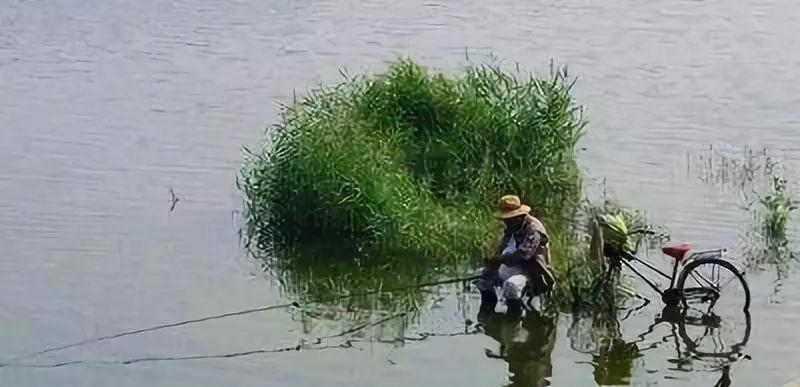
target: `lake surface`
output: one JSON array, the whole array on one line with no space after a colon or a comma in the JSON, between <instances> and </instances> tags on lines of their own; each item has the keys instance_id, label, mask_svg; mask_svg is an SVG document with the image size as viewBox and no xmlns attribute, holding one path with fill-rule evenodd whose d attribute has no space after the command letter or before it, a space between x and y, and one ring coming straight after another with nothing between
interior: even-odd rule
<instances>
[{"instance_id":1,"label":"lake surface","mask_svg":"<svg viewBox=\"0 0 800 387\"><path fill-rule=\"evenodd\" d=\"M0 386L312 386L553 385L712 386L722 375L705 360L683 352L670 324L658 325L645 335L661 308L656 302L618 324L590 318L532 316L522 324L486 323L486 332L473 332L478 297L456 285L432 288L425 312L402 324L392 320L337 337L349 321L303 317L292 307L211 320L75 346L19 361L13 359L48 348L152 326L293 301L279 280L270 276L241 248L242 204L234 182L246 147L259 147L265 128L277 120L279 106L310 87L339 80L341 66L353 73L382 71L385 61L409 55L437 69L454 72L468 62L488 62L493 55L545 74L552 58L580 77L575 93L590 122L579 157L590 193L604 191L625 205L645 210L652 221L669 227L673 240L692 240L702 247L738 246L753 220L749 212L740 208L742 198L699 160L711 146L731 154L765 148L784 165L790 184L800 181L800 39L800 5L791 0L669 1L388 1L27 1L9 0L0 10L0 363L21 362L29 366L0 367ZM749 274L753 295L751 338L742 352L752 358L738 362L730 373L735 386L777 386L800 373L800 286L791 274L775 294L776 269L768 266ZM597 356L597 347L609 342L631 356ZM297 345L304 339L311 344L308 350L253 354ZM420 340L371 340L403 332ZM313 340L334 335L318 345Z\"/></svg>"}]
</instances>

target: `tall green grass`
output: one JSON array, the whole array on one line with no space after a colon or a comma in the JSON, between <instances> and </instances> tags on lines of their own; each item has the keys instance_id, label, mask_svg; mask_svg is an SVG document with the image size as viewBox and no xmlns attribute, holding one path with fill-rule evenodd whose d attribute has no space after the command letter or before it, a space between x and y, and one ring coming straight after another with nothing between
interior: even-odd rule
<instances>
[{"instance_id":1,"label":"tall green grass","mask_svg":"<svg viewBox=\"0 0 800 387\"><path fill-rule=\"evenodd\" d=\"M580 108L572 101L570 84L562 72L553 70L549 77L539 78L488 66L469 67L462 75L448 75L431 71L411 61L404 60L393 63L383 75L356 77L336 86L312 90L300 101L283 109L280 122L271 129L265 149L252 154L243 172L241 185L247 199L250 233L261 246L306 242L320 238L335 239L362 252L403 251L437 260L460 261L485 254L495 240L500 225L491 219L492 204L503 194L516 193L535 208L539 217L559 219L573 208L580 194L580 179L575 160L575 146L585 127Z\"/></svg>"}]
</instances>

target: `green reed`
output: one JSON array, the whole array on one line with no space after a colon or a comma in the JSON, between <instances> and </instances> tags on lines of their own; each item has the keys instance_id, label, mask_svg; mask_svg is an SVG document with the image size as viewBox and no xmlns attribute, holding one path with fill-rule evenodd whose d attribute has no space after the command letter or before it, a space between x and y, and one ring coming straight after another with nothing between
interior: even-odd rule
<instances>
[{"instance_id":1,"label":"green reed","mask_svg":"<svg viewBox=\"0 0 800 387\"><path fill-rule=\"evenodd\" d=\"M784 247L788 246L787 227L790 218L791 212L797 209L797 205L792 196L786 180L781 176L776 174L772 178L772 185L769 193L759 200L763 208L761 229L768 246Z\"/></svg>"}]
</instances>

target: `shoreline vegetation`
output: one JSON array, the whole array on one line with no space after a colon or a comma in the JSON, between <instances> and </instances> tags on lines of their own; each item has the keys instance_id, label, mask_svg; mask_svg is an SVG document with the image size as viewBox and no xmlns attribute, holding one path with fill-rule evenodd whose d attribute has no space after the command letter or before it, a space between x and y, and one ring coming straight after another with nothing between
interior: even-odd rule
<instances>
[{"instance_id":1,"label":"shoreline vegetation","mask_svg":"<svg viewBox=\"0 0 800 387\"><path fill-rule=\"evenodd\" d=\"M604 269L590 253L591 219L599 214L621 214L632 228L647 227L645 218L638 212L627 211L609 203L593 204L581 199L582 183L576 160L576 145L587 127L582 107L574 102L571 92L574 83L563 68L552 67L549 76L539 77L490 65L468 66L462 73L453 75L432 71L410 60L397 60L382 74L347 78L342 84L310 90L307 95L282 109L280 121L269 129L263 150L249 153L238 184L246 199L248 241L286 281L290 291L312 297L402 286L476 269L498 241L502 225L492 217L495 201L504 194L517 194L545 224L552 236L553 266L559 286L544 302L560 311L584 306L615 308L626 298L614 285L608 293L593 291ZM409 292L402 297L390 296L390 302L419 309L423 292ZM347 308L375 307L375 299L363 302L349 298Z\"/></svg>"}]
</instances>

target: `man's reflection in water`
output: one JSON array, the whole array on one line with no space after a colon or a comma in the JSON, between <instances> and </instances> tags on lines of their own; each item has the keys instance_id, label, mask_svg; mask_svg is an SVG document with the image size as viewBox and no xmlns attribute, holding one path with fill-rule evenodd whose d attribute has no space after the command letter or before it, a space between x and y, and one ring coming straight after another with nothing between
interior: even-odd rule
<instances>
[{"instance_id":1,"label":"man's reflection in water","mask_svg":"<svg viewBox=\"0 0 800 387\"><path fill-rule=\"evenodd\" d=\"M550 385L549 379L552 375L552 366L551 355L554 348L556 337L556 318L545 316L534 310L527 312L524 318L513 319L503 314L494 313L479 316L479 320L483 326L485 334L498 341L500 345L498 352L487 350L486 355L491 358L502 359L507 362L510 374L510 386L541 387Z\"/></svg>"}]
</instances>

